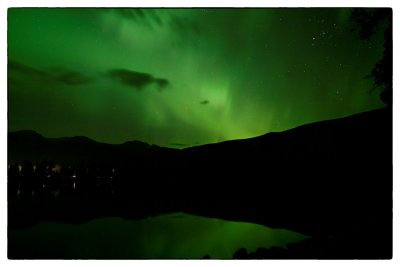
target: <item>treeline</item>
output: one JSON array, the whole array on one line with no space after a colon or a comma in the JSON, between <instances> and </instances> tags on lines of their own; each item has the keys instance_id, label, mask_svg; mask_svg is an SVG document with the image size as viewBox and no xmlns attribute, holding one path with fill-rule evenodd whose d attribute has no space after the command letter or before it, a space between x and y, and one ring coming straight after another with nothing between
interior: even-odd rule
<instances>
[{"instance_id":1,"label":"treeline","mask_svg":"<svg viewBox=\"0 0 400 267\"><path fill-rule=\"evenodd\" d=\"M84 199L95 199L99 198L104 199L110 198L133 199L145 199L157 195L157 198L171 196L171 194L179 194L183 185L182 176L178 176L174 170L159 166L155 167L140 161L129 163L123 162L119 164L111 163L88 163L82 162L72 165L64 165L49 161L44 160L38 163L32 163L29 159L19 163L8 165L8 195L9 199L19 198L22 199L37 199L58 198L74 196Z\"/></svg>"},{"instance_id":2,"label":"treeline","mask_svg":"<svg viewBox=\"0 0 400 267\"><path fill-rule=\"evenodd\" d=\"M74 165L62 165L47 161L43 161L35 164L27 160L20 164L10 164L8 167L8 192L9 198L45 198L52 197L54 198L68 196L79 196L83 197L90 196L99 196L103 197L115 194L114 188L118 182L119 177L115 168L111 166L97 165L93 164L89 165L82 164Z\"/></svg>"}]
</instances>

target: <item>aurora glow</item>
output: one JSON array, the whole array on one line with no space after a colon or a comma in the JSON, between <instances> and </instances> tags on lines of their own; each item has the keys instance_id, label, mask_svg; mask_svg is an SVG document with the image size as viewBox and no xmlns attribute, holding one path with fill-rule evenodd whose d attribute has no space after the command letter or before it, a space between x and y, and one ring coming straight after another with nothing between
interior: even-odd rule
<instances>
[{"instance_id":1,"label":"aurora glow","mask_svg":"<svg viewBox=\"0 0 400 267\"><path fill-rule=\"evenodd\" d=\"M36 131L47 137L85 136L101 142L120 143L130 140L138 140L163 146L185 146L252 137L273 131L281 131L311 122L335 118L383 107L378 90L371 91L372 81L365 78L382 55L383 29L378 29L377 34L368 42L360 40L355 32L349 30L354 26L349 19L350 9L8 9L8 50L9 62L8 85L8 119L9 131L27 129Z\"/></svg>"},{"instance_id":2,"label":"aurora glow","mask_svg":"<svg viewBox=\"0 0 400 267\"><path fill-rule=\"evenodd\" d=\"M80 225L76 225L56 223L43 223L36 225L29 229L17 230L10 230L10 248L15 253L22 251L27 255L21 255L29 258L30 253L37 258L94 258L98 259L107 258L127 259L132 258L169 259L200 259L207 254L216 259L231 259L235 251L242 247L246 248L250 252L254 252L258 248L276 246L285 247L287 243L298 242L308 237L304 235L283 229L273 229L256 224L241 222L234 222L179 213L156 216L136 221L127 221L120 218L107 218L99 219Z\"/></svg>"}]
</instances>

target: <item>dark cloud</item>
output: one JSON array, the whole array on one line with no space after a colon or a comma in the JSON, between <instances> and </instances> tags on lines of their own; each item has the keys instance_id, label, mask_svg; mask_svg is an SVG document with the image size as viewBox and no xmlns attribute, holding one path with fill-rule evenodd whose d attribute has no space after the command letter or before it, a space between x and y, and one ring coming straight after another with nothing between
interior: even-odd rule
<instances>
[{"instance_id":1,"label":"dark cloud","mask_svg":"<svg viewBox=\"0 0 400 267\"><path fill-rule=\"evenodd\" d=\"M121 83L139 90L143 89L143 88L152 84L156 84L157 85L159 89L163 89L169 85L169 81L166 79L160 78L156 78L151 75L146 73L142 73L134 71L123 69L114 69L109 71L109 75L112 79Z\"/></svg>"},{"instance_id":2,"label":"dark cloud","mask_svg":"<svg viewBox=\"0 0 400 267\"><path fill-rule=\"evenodd\" d=\"M74 71L67 71L58 77L57 78L58 81L63 83L67 85L75 86L85 84L92 82L92 79L85 75L81 73Z\"/></svg>"},{"instance_id":3,"label":"dark cloud","mask_svg":"<svg viewBox=\"0 0 400 267\"><path fill-rule=\"evenodd\" d=\"M161 17L155 12L158 11L154 9L132 8L123 8L119 9L114 9L115 13L123 18L131 20L135 22L140 23L147 25L151 27L155 25L162 26L163 26L163 21Z\"/></svg>"},{"instance_id":4,"label":"dark cloud","mask_svg":"<svg viewBox=\"0 0 400 267\"><path fill-rule=\"evenodd\" d=\"M169 85L169 81L166 79L161 78L157 78L153 81L161 88L164 88Z\"/></svg>"},{"instance_id":5,"label":"dark cloud","mask_svg":"<svg viewBox=\"0 0 400 267\"><path fill-rule=\"evenodd\" d=\"M210 102L208 100L204 100L200 102L200 104L205 105L206 105Z\"/></svg>"},{"instance_id":6,"label":"dark cloud","mask_svg":"<svg viewBox=\"0 0 400 267\"><path fill-rule=\"evenodd\" d=\"M46 83L53 82L65 84L71 86L76 86L92 82L91 78L79 72L66 70L62 68L54 68L47 71L38 69L9 59L8 64L8 75L9 79L18 80L23 80L27 82Z\"/></svg>"},{"instance_id":7,"label":"dark cloud","mask_svg":"<svg viewBox=\"0 0 400 267\"><path fill-rule=\"evenodd\" d=\"M45 72L41 70L36 69L21 63L11 60L9 60L8 63L8 69L9 73L11 72L15 72L21 74L29 76L38 77L45 77L49 75Z\"/></svg>"},{"instance_id":8,"label":"dark cloud","mask_svg":"<svg viewBox=\"0 0 400 267\"><path fill-rule=\"evenodd\" d=\"M146 17L144 13L146 11L139 8L122 8L120 9L114 9L115 13L125 18L135 20L141 20L145 18Z\"/></svg>"},{"instance_id":9,"label":"dark cloud","mask_svg":"<svg viewBox=\"0 0 400 267\"><path fill-rule=\"evenodd\" d=\"M162 12L160 16L159 10L150 8L121 8L119 9L110 9L117 15L124 19L130 20L138 24L145 25L152 29L159 27L168 27L180 34L183 34L185 37L188 33L197 35L201 32L199 23L191 19L185 17L177 16L171 13Z\"/></svg>"}]
</instances>

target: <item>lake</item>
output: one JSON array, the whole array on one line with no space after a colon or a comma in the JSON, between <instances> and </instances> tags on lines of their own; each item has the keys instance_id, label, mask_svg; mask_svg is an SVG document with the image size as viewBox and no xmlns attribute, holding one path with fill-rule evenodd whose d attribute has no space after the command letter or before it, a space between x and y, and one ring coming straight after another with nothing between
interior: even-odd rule
<instances>
[{"instance_id":1,"label":"lake","mask_svg":"<svg viewBox=\"0 0 400 267\"><path fill-rule=\"evenodd\" d=\"M264 226L251 223L229 221L180 213L150 217L135 221L125 220L121 218L107 218L97 219L84 224L68 224L48 222L41 223L27 229L18 230L10 229L8 233L8 245L9 255L13 258L34 258L81 259L199 259L207 254L216 259L231 259L235 251L243 247L250 253L260 247L267 247L276 246L285 247L287 243L302 241L308 237L298 233L281 229L272 229Z\"/></svg>"}]
</instances>

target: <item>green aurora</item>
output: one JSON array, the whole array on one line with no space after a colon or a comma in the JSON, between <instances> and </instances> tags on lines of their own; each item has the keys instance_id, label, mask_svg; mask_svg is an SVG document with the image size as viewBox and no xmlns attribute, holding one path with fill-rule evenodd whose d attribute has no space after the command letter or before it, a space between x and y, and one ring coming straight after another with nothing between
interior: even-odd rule
<instances>
[{"instance_id":1,"label":"green aurora","mask_svg":"<svg viewBox=\"0 0 400 267\"><path fill-rule=\"evenodd\" d=\"M285 248L288 243L295 243L307 238L307 236L283 229L273 229L255 224L243 222L234 222L179 213L151 217L136 221L127 221L120 218L106 218L94 220L82 225L60 224L47 222L36 225L28 229L10 231L10 249L14 253L21 253L21 257L76 259L92 258L99 259L109 258L114 259L132 259L136 258L159 259L199 259L208 254L213 258L222 259L232 259L233 254L240 248L244 247L250 252L255 252L257 248L276 246Z\"/></svg>"},{"instance_id":2,"label":"green aurora","mask_svg":"<svg viewBox=\"0 0 400 267\"><path fill-rule=\"evenodd\" d=\"M372 80L365 78L383 54L383 29L379 28L376 35L370 41L362 41L352 29L354 24L349 17L352 9L71 9L37 9L11 8L8 12L8 131L15 131L25 129L34 130L47 137L84 136L106 143L122 143L129 140L138 140L163 146L180 147L253 137L269 132L286 130L307 123L345 116L385 106L379 98L379 90L372 90Z\"/></svg>"}]
</instances>

